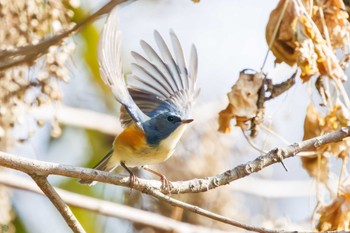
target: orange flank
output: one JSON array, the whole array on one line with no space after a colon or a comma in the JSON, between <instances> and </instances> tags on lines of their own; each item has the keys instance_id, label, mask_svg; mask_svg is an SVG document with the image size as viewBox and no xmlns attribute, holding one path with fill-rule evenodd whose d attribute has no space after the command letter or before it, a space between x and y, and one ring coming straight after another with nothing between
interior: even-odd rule
<instances>
[{"instance_id":1,"label":"orange flank","mask_svg":"<svg viewBox=\"0 0 350 233\"><path fill-rule=\"evenodd\" d=\"M114 147L123 146L123 147L127 147L131 149L136 150L143 147L147 144L146 141L144 132L136 126L134 125L136 124L132 124L126 128L119 136L117 136L114 142Z\"/></svg>"}]
</instances>

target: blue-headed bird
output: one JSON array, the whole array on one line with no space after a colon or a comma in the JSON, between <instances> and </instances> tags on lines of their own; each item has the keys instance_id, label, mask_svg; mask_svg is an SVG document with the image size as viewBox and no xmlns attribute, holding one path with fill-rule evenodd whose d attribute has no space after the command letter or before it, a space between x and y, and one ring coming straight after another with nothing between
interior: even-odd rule
<instances>
[{"instance_id":1,"label":"blue-headed bird","mask_svg":"<svg viewBox=\"0 0 350 233\"><path fill-rule=\"evenodd\" d=\"M125 81L120 58L120 35L117 24L117 11L115 8L108 17L103 29L99 43L98 56L101 78L110 87L116 100L122 104L120 120L125 129L115 138L112 149L93 169L110 172L120 165L129 171L131 182L135 181L135 177L128 167L142 167L156 175L160 176L164 186L170 184L164 176L144 166L163 162L171 156L188 123L194 121L188 117L193 104L200 91L196 87L196 82L198 61L196 49L193 44L188 65L187 67L182 48L178 39L174 32L170 29L170 37L174 55L172 55L165 41L158 32L154 30L154 39L159 50L159 54L146 42L142 40L140 44L145 53L146 57L135 52L131 53L136 62L132 64L132 74L128 76L128 86ZM79 182L85 184L94 184L89 180L80 180Z\"/></svg>"}]
</instances>

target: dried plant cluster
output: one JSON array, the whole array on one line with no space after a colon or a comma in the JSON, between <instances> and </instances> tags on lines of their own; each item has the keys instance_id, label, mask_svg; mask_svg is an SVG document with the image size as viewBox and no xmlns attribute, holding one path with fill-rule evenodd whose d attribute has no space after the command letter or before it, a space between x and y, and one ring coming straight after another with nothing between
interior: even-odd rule
<instances>
[{"instance_id":1,"label":"dried plant cluster","mask_svg":"<svg viewBox=\"0 0 350 233\"><path fill-rule=\"evenodd\" d=\"M343 47L348 44L349 29L348 14L344 11L345 7L342 0L338 0L324 1L326 0L310 1L295 0L291 1L280 1L277 7L271 13L269 21L266 30L266 38L269 44L273 41L271 49L275 56L277 63L284 62L291 66L295 64L302 70L301 78L307 82L311 76L318 75L325 75L330 78L346 80L346 77L337 58L334 53L335 49L345 48ZM275 27L280 18L282 12L284 14L277 35L273 38Z\"/></svg>"},{"instance_id":2,"label":"dried plant cluster","mask_svg":"<svg viewBox=\"0 0 350 233\"><path fill-rule=\"evenodd\" d=\"M74 50L75 46L72 41L66 40L61 44L50 47L48 53L41 57L38 61L15 67L0 71L0 140L6 139L7 143L11 143L9 134L11 129L22 120L28 107L39 106L48 102L61 101L61 94L59 83L62 80L66 82L69 80L68 70L66 66L66 62ZM29 45L35 45L40 41L71 27L71 20L74 14L71 7L75 7L80 3L77 1L60 1L52 0L48 1L32 0L19 0L15 1L5 0L0 2L0 51L10 51L16 48ZM56 127L54 132L57 134L57 127Z\"/></svg>"},{"instance_id":3,"label":"dried plant cluster","mask_svg":"<svg viewBox=\"0 0 350 233\"><path fill-rule=\"evenodd\" d=\"M50 47L48 53L35 62L34 60L26 64L0 71L0 150L5 151L18 139L13 138L11 131L15 126L21 123L26 116L26 110L31 107L39 106L48 102L55 102L61 100L61 94L59 84L60 80L68 81L69 77L67 68L65 63L72 53L75 47L71 41L66 41L62 44ZM72 7L76 7L79 1L66 1L52 0L48 1L34 0L2 0L0 3L0 63L9 58L1 55L5 51L11 51L17 48L29 45L35 45L40 41L66 29L71 27L71 21L73 14ZM9 190L0 185L0 231L15 232L14 226L11 223L14 216L12 210ZM57 134L59 128L56 122L53 132Z\"/></svg>"},{"instance_id":4,"label":"dried plant cluster","mask_svg":"<svg viewBox=\"0 0 350 233\"><path fill-rule=\"evenodd\" d=\"M271 13L266 29L266 38L270 49L276 57L275 63L283 62L291 66L297 67L301 72L300 77L302 82L307 82L309 86L314 86L310 90L319 93L319 102L310 103L304 120L304 140L328 133L349 125L350 121L350 102L342 83L347 80L345 69L349 60L349 38L350 26L344 3L340 0L280 0L277 6ZM318 207L316 212L319 218L315 229L320 231L339 230L350 230L350 217L349 198L350 194L349 173L346 167L350 150L350 141L346 139L340 142L316 148L313 154L301 158L303 167L309 175L325 186L333 200L328 205L323 203L326 198L320 197ZM269 89L267 78L260 71L247 76L241 73L239 78L228 95L229 101L228 107L219 113L219 130L223 132L230 132L230 120L234 118L241 129L254 131L262 121L264 109L264 101L272 99L266 96L269 91L273 97L274 90L283 84L278 84ZM330 157L341 158L343 165L341 171L338 171L339 180L337 193L330 189L329 182L338 182L338 180L329 178ZM281 88L284 92L295 82L289 82L288 88ZM259 117L259 121L254 120Z\"/></svg>"},{"instance_id":5,"label":"dried plant cluster","mask_svg":"<svg viewBox=\"0 0 350 233\"><path fill-rule=\"evenodd\" d=\"M233 85L231 90L228 94L229 103L226 109L222 110L219 114L219 132L227 133L231 131L230 123L231 119L236 119L236 126L240 127L243 130L250 130L251 132L250 136L254 137L258 135L259 125L262 123L264 115L264 106L265 102L278 96L286 91L294 85L296 73L291 76L290 78L283 82L278 84L273 84L272 80L266 77L264 73L251 70L243 70L240 74L237 82Z\"/></svg>"}]
</instances>

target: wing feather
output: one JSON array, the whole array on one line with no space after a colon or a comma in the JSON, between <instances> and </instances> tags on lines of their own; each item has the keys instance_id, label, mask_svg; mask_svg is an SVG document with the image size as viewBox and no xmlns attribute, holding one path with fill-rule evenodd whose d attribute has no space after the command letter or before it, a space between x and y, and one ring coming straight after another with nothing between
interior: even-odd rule
<instances>
[{"instance_id":1,"label":"wing feather","mask_svg":"<svg viewBox=\"0 0 350 233\"><path fill-rule=\"evenodd\" d=\"M166 95L162 95L165 97L166 97L170 96L173 91L172 91L171 87L169 87L167 80L166 82L166 77L162 74L158 68L141 55L135 52L131 52L132 56L133 56L137 63L147 75L151 76L152 79L162 87L165 92L166 90Z\"/></svg>"},{"instance_id":2,"label":"wing feather","mask_svg":"<svg viewBox=\"0 0 350 233\"><path fill-rule=\"evenodd\" d=\"M170 36L173 47L173 49L175 56L176 61L180 76L181 77L180 79L183 89L185 86L189 86L189 82L188 73L183 51L180 43L178 38L172 29L170 31Z\"/></svg>"},{"instance_id":3,"label":"wing feather","mask_svg":"<svg viewBox=\"0 0 350 233\"><path fill-rule=\"evenodd\" d=\"M196 83L198 64L198 58L196 48L192 45L189 63L189 67L187 67L182 47L178 38L174 32L170 29L170 35L174 56L171 53L165 41L157 31L154 32L155 41L160 53L157 53L146 41L141 41L141 45L148 59L135 52L131 53L137 63L132 65L132 75L128 76L131 84L129 91L132 97L141 110L150 117L152 117L164 111L170 111L182 118L188 117L194 101L198 95L199 91L196 87ZM131 120L121 120L126 124Z\"/></svg>"},{"instance_id":4,"label":"wing feather","mask_svg":"<svg viewBox=\"0 0 350 233\"><path fill-rule=\"evenodd\" d=\"M118 9L116 6L109 15L104 26L100 37L98 49L98 58L100 69L101 78L102 78L106 85L108 85L112 91L115 98L124 106L126 110L134 121L142 128L140 125L150 117L146 116L135 103L131 97L128 91L123 74L120 53L120 39L121 41L120 33L118 30Z\"/></svg>"},{"instance_id":5,"label":"wing feather","mask_svg":"<svg viewBox=\"0 0 350 233\"><path fill-rule=\"evenodd\" d=\"M172 89L172 93L176 91L177 89L176 82L174 78L171 73L171 72L167 66L160 57L150 45L146 42L142 40L141 40L140 44L146 54L147 55L150 62L155 65L164 76L165 78L164 80L167 82L168 86Z\"/></svg>"},{"instance_id":6,"label":"wing feather","mask_svg":"<svg viewBox=\"0 0 350 233\"><path fill-rule=\"evenodd\" d=\"M173 58L167 45L164 40L161 36L158 31L154 31L154 35L156 43L159 49L160 53L163 58L163 61L169 69L174 81L178 91L181 87L182 82L181 81L181 76L180 78L178 67L175 62Z\"/></svg>"}]
</instances>

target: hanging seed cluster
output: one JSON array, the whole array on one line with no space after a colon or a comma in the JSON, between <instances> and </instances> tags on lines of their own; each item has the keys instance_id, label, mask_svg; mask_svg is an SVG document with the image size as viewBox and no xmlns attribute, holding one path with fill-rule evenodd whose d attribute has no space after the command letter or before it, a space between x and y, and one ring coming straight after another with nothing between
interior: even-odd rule
<instances>
[{"instance_id":1,"label":"hanging seed cluster","mask_svg":"<svg viewBox=\"0 0 350 233\"><path fill-rule=\"evenodd\" d=\"M9 130L19 123L25 114L25 110L31 107L35 107L47 103L61 100L61 94L59 86L60 81L68 82L69 78L68 71L66 64L75 48L74 43L70 40L66 39L63 43L50 47L48 53L37 60L29 63L11 68L0 72L0 140L4 140L8 135ZM71 21L74 14L71 9L80 5L77 0L68 0L64 1L56 0L50 0L46 1L38 0L0 0L0 51L12 50L18 47L36 44L43 39L59 33L70 28L72 25Z\"/></svg>"}]
</instances>

